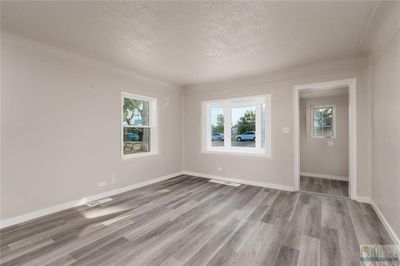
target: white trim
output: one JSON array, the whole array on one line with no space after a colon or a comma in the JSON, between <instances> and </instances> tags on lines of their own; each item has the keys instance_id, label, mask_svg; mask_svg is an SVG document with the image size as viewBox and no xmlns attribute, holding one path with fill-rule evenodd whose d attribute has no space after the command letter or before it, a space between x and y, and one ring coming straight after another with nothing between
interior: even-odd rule
<instances>
[{"instance_id":1,"label":"white trim","mask_svg":"<svg viewBox=\"0 0 400 266\"><path fill-rule=\"evenodd\" d=\"M217 100L206 100L202 102L202 153L232 154L236 155L251 156L255 154L270 158L271 156L271 97L269 93L265 95L262 95L245 97L229 98ZM261 115L256 115L256 128L255 147L231 147L231 109L237 107L249 106L250 105L256 107L256 114L261 114L261 105L265 105L265 134L264 138L265 142L264 148L261 148ZM212 146L210 120L211 108L222 108L224 113L224 146Z\"/></svg>"},{"instance_id":2,"label":"white trim","mask_svg":"<svg viewBox=\"0 0 400 266\"><path fill-rule=\"evenodd\" d=\"M362 196L357 196L356 201L362 203L373 204L371 203L372 201L370 197Z\"/></svg>"},{"instance_id":3,"label":"white trim","mask_svg":"<svg viewBox=\"0 0 400 266\"><path fill-rule=\"evenodd\" d=\"M264 148L266 152L265 155L269 158L271 158L272 154L272 144L273 146L272 139L272 117L271 98L271 94L267 94L266 96L265 94L265 113L266 111L265 118L265 139Z\"/></svg>"},{"instance_id":4,"label":"white trim","mask_svg":"<svg viewBox=\"0 0 400 266\"><path fill-rule=\"evenodd\" d=\"M184 176L185 175L191 175L193 176L219 180L223 181L227 181L237 183L268 188L281 190L288 191L294 191L293 187L276 184L264 182L250 180L246 179L234 178L218 176L209 174L196 172L188 171L183 171Z\"/></svg>"},{"instance_id":5,"label":"white trim","mask_svg":"<svg viewBox=\"0 0 400 266\"><path fill-rule=\"evenodd\" d=\"M144 101L150 101L148 102L155 100L155 98L147 96L140 95L132 93L126 92L127 91L122 91L121 94L123 98L126 97L124 98L136 99Z\"/></svg>"},{"instance_id":6,"label":"white trim","mask_svg":"<svg viewBox=\"0 0 400 266\"><path fill-rule=\"evenodd\" d=\"M319 178L335 180L344 181L348 181L349 179L348 177L344 176L340 176L324 174L316 173L304 172L300 172L301 177L302 176L305 176Z\"/></svg>"},{"instance_id":7,"label":"white trim","mask_svg":"<svg viewBox=\"0 0 400 266\"><path fill-rule=\"evenodd\" d=\"M265 150L262 150L261 147L261 126L262 120L261 118L262 114L262 110L261 105L263 104L258 104L256 107L256 111L255 136L255 146L256 150L262 151L262 153L266 154ZM264 133L264 141L266 135ZM264 122L266 122L265 120ZM265 103L265 100L264 101ZM257 115L258 114L260 115Z\"/></svg>"},{"instance_id":8,"label":"white trim","mask_svg":"<svg viewBox=\"0 0 400 266\"><path fill-rule=\"evenodd\" d=\"M254 152L244 151L233 149L229 151L214 150L204 151L201 153L206 154L227 155L237 156L254 157L270 158L271 157L267 155L269 154Z\"/></svg>"},{"instance_id":9,"label":"white trim","mask_svg":"<svg viewBox=\"0 0 400 266\"><path fill-rule=\"evenodd\" d=\"M356 91L356 78L348 80L349 88L349 178L350 194L351 198L357 197L357 103L356 96L357 98Z\"/></svg>"},{"instance_id":10,"label":"white trim","mask_svg":"<svg viewBox=\"0 0 400 266\"><path fill-rule=\"evenodd\" d=\"M356 201L359 202L363 203L370 204L372 208L373 208L379 219L385 228L391 239L395 245L400 245L400 240L399 236L397 236L395 232L386 219L378 207L370 197L358 196L357 195ZM398 249L400 253L400 246Z\"/></svg>"},{"instance_id":11,"label":"white trim","mask_svg":"<svg viewBox=\"0 0 400 266\"><path fill-rule=\"evenodd\" d=\"M0 228L4 228L7 227L24 222L44 216L71 208L83 205L89 202L108 197L145 186L166 180L183 174L183 172L177 172L149 180L136 184L116 189L106 192L82 198L83 199L76 200L62 204L53 206L48 208L42 209L0 221Z\"/></svg>"},{"instance_id":12,"label":"white trim","mask_svg":"<svg viewBox=\"0 0 400 266\"><path fill-rule=\"evenodd\" d=\"M267 95L254 95L254 96L234 97L227 98L213 99L209 100L205 100L203 101L209 103L212 105L220 105L222 102L222 104L231 103L237 104L239 106L247 106L248 103L245 102L248 102L253 103L254 101L258 101L261 99L259 98Z\"/></svg>"},{"instance_id":13,"label":"white trim","mask_svg":"<svg viewBox=\"0 0 400 266\"><path fill-rule=\"evenodd\" d=\"M371 205L377 214L379 218L384 226L390 237L394 243L394 244L399 245L400 245L400 240L399 236L397 236L395 232L390 225L378 207L371 199ZM400 247L399 250L400 252Z\"/></svg>"},{"instance_id":14,"label":"white trim","mask_svg":"<svg viewBox=\"0 0 400 266\"><path fill-rule=\"evenodd\" d=\"M143 157L154 156L158 155L158 110L157 99L151 97L139 95L134 94L122 91L121 94L121 138L121 155L123 160L127 160L127 159ZM150 152L144 152L129 154L124 154L124 127L139 128L150 128ZM149 125L124 125L123 114L124 98L141 100L149 102Z\"/></svg>"},{"instance_id":15,"label":"white trim","mask_svg":"<svg viewBox=\"0 0 400 266\"><path fill-rule=\"evenodd\" d=\"M160 153L152 152L143 152L139 153L135 153L131 154L123 155L122 160L126 161L127 160L134 158L140 158L145 157L158 156L159 154Z\"/></svg>"},{"instance_id":16,"label":"white trim","mask_svg":"<svg viewBox=\"0 0 400 266\"><path fill-rule=\"evenodd\" d=\"M347 86L349 91L349 193L351 199L355 200L357 196L357 142L356 129L357 125L356 108L356 80L355 78L349 79L317 83L298 85L294 87L293 101L294 111L294 184L294 188L297 192L300 187L300 149L299 118L299 94L301 90L321 90L337 88Z\"/></svg>"}]
</instances>

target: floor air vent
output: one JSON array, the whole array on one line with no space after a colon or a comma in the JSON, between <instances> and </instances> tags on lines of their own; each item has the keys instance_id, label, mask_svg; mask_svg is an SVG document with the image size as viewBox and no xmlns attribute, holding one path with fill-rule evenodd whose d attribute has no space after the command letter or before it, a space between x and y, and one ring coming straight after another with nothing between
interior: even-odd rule
<instances>
[{"instance_id":1,"label":"floor air vent","mask_svg":"<svg viewBox=\"0 0 400 266\"><path fill-rule=\"evenodd\" d=\"M209 182L221 184L226 185L237 187L241 185L242 184L234 182L226 181L218 180L214 179L210 179L212 180L209 180Z\"/></svg>"},{"instance_id":2,"label":"floor air vent","mask_svg":"<svg viewBox=\"0 0 400 266\"><path fill-rule=\"evenodd\" d=\"M112 201L112 198L104 198L102 199L101 199L87 203L86 206L91 207L99 205L107 202Z\"/></svg>"}]
</instances>

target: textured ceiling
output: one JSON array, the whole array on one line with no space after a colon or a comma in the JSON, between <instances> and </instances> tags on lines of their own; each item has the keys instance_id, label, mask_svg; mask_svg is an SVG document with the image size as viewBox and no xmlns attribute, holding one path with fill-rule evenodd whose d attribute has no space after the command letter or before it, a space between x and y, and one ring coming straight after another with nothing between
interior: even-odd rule
<instances>
[{"instance_id":1,"label":"textured ceiling","mask_svg":"<svg viewBox=\"0 0 400 266\"><path fill-rule=\"evenodd\" d=\"M6 30L119 66L128 68L141 74L180 85L188 85L252 75L307 63L354 55L360 52L360 45L365 36L366 28L377 1L357 1L353 2L331 1L305 2L300 1L286 2L123 2L76 1L9 2L1 1L1 27Z\"/></svg>"}]
</instances>

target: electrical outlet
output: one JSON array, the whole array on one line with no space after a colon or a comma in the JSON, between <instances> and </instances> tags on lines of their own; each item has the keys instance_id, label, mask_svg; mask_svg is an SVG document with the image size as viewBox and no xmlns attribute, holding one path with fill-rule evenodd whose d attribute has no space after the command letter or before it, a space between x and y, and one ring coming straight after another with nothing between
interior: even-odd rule
<instances>
[{"instance_id":1,"label":"electrical outlet","mask_svg":"<svg viewBox=\"0 0 400 266\"><path fill-rule=\"evenodd\" d=\"M98 183L98 187L105 187L106 186L106 182L104 181Z\"/></svg>"},{"instance_id":2,"label":"electrical outlet","mask_svg":"<svg viewBox=\"0 0 400 266\"><path fill-rule=\"evenodd\" d=\"M285 134L289 134L290 130L289 127L284 127L283 130L284 135Z\"/></svg>"},{"instance_id":3,"label":"electrical outlet","mask_svg":"<svg viewBox=\"0 0 400 266\"><path fill-rule=\"evenodd\" d=\"M217 171L222 171L222 167L217 167Z\"/></svg>"}]
</instances>

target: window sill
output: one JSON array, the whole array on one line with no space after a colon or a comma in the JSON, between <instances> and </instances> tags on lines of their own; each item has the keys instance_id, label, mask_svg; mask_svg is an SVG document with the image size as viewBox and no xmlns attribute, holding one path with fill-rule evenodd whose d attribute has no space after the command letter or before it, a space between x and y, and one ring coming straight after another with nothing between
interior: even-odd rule
<instances>
[{"instance_id":1,"label":"window sill","mask_svg":"<svg viewBox=\"0 0 400 266\"><path fill-rule=\"evenodd\" d=\"M157 156L159 155L159 153L153 152L149 152L147 153L139 153L126 155L122 155L122 159L124 160L128 160L130 159L146 157Z\"/></svg>"},{"instance_id":2,"label":"window sill","mask_svg":"<svg viewBox=\"0 0 400 266\"><path fill-rule=\"evenodd\" d=\"M327 140L331 139L335 139L337 137L335 136L330 137L320 136L313 136L310 138L317 139L327 139Z\"/></svg>"},{"instance_id":3,"label":"window sill","mask_svg":"<svg viewBox=\"0 0 400 266\"><path fill-rule=\"evenodd\" d=\"M202 151L203 154L208 154L227 155L239 156L248 157L254 157L269 158L267 159L271 158L271 156L265 153L254 152L238 151L224 151L212 150L208 150L206 151Z\"/></svg>"}]
</instances>

